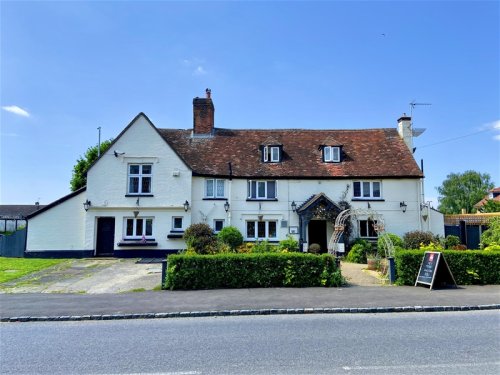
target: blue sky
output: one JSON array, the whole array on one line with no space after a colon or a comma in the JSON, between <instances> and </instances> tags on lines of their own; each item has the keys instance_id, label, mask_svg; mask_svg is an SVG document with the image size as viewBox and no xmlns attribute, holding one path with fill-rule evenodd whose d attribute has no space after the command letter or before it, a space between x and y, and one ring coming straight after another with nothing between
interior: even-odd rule
<instances>
[{"instance_id":1,"label":"blue sky","mask_svg":"<svg viewBox=\"0 0 500 375\"><path fill-rule=\"evenodd\" d=\"M272 2L118 2L26 2L0 1L1 32L0 203L5 204L47 204L68 193L72 167L89 146L97 143L97 127L102 126L102 139L114 138L138 112L145 112L159 128L192 128L192 97L204 95L205 88L211 88L216 110L216 126L232 128L300 128L331 129L396 127L399 116L410 111L409 102L433 103L429 106L415 106L413 113L414 126L428 129L415 141L417 162L424 158L426 200L436 200L436 189L449 173L472 169L490 175L496 186L500 186L500 6L498 1L415 1L349 2L333 1L311 2L282 1Z\"/></svg>"}]
</instances>

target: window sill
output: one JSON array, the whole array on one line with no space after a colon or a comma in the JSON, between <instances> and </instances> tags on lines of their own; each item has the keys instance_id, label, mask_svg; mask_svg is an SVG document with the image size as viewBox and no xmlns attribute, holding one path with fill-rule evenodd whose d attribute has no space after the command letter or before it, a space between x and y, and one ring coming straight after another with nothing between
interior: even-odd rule
<instances>
[{"instance_id":1,"label":"window sill","mask_svg":"<svg viewBox=\"0 0 500 375\"><path fill-rule=\"evenodd\" d=\"M152 194L125 194L125 197L154 197L154 195Z\"/></svg>"},{"instance_id":2,"label":"window sill","mask_svg":"<svg viewBox=\"0 0 500 375\"><path fill-rule=\"evenodd\" d=\"M119 242L116 244L120 247L124 247L128 246L133 247L152 246L158 246L158 243L154 241L148 241L144 242L135 240L123 240L127 242Z\"/></svg>"},{"instance_id":3,"label":"window sill","mask_svg":"<svg viewBox=\"0 0 500 375\"><path fill-rule=\"evenodd\" d=\"M171 233L167 235L167 238L172 239L179 239L183 238L184 233L183 232L181 233Z\"/></svg>"},{"instance_id":4,"label":"window sill","mask_svg":"<svg viewBox=\"0 0 500 375\"><path fill-rule=\"evenodd\" d=\"M359 201L363 202L365 201L369 201L373 202L373 201L377 202L377 201L381 202L385 202L385 199L381 198L370 198L367 197L363 198L352 198L351 201Z\"/></svg>"},{"instance_id":5,"label":"window sill","mask_svg":"<svg viewBox=\"0 0 500 375\"><path fill-rule=\"evenodd\" d=\"M229 198L224 198L222 197L218 198L206 197L201 200L212 201L227 201L228 199Z\"/></svg>"},{"instance_id":6,"label":"window sill","mask_svg":"<svg viewBox=\"0 0 500 375\"><path fill-rule=\"evenodd\" d=\"M244 241L246 242L250 242L255 243L260 242L267 241L267 243L274 244L279 244L279 240L262 239L258 239L253 238L249 239L245 239Z\"/></svg>"},{"instance_id":7,"label":"window sill","mask_svg":"<svg viewBox=\"0 0 500 375\"><path fill-rule=\"evenodd\" d=\"M276 198L269 199L261 198L256 198L258 199L252 198L247 198L246 201L249 202L256 202L273 201L278 201L278 199Z\"/></svg>"}]
</instances>

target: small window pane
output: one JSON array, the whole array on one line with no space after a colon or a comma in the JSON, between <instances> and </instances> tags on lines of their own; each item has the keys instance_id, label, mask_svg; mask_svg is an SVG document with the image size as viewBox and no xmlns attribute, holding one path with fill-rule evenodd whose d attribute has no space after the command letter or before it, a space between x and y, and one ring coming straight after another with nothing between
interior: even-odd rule
<instances>
[{"instance_id":1,"label":"small window pane","mask_svg":"<svg viewBox=\"0 0 500 375\"><path fill-rule=\"evenodd\" d=\"M276 181L268 181L267 184L267 197L268 199L272 199L276 198Z\"/></svg>"},{"instance_id":2,"label":"small window pane","mask_svg":"<svg viewBox=\"0 0 500 375\"><path fill-rule=\"evenodd\" d=\"M138 193L139 191L139 178L137 177L130 177L130 180L129 193Z\"/></svg>"},{"instance_id":3,"label":"small window pane","mask_svg":"<svg viewBox=\"0 0 500 375\"><path fill-rule=\"evenodd\" d=\"M261 198L265 198L266 196L266 189L265 182L258 182L258 197Z\"/></svg>"},{"instance_id":4,"label":"small window pane","mask_svg":"<svg viewBox=\"0 0 500 375\"><path fill-rule=\"evenodd\" d=\"M257 186L256 181L251 181L250 184L250 193L249 197L255 199L256 197Z\"/></svg>"},{"instance_id":5,"label":"small window pane","mask_svg":"<svg viewBox=\"0 0 500 375\"><path fill-rule=\"evenodd\" d=\"M258 238L265 238L266 236L266 222L262 221L263 222L258 222Z\"/></svg>"},{"instance_id":6,"label":"small window pane","mask_svg":"<svg viewBox=\"0 0 500 375\"><path fill-rule=\"evenodd\" d=\"M363 182L363 197L370 197L370 182Z\"/></svg>"},{"instance_id":7,"label":"small window pane","mask_svg":"<svg viewBox=\"0 0 500 375\"><path fill-rule=\"evenodd\" d=\"M214 223L214 230L215 232L219 232L223 229L224 225L224 220L215 220Z\"/></svg>"},{"instance_id":8,"label":"small window pane","mask_svg":"<svg viewBox=\"0 0 500 375\"><path fill-rule=\"evenodd\" d=\"M143 232L143 219L137 219L136 222L136 235L138 236L142 236Z\"/></svg>"},{"instance_id":9,"label":"small window pane","mask_svg":"<svg viewBox=\"0 0 500 375\"><path fill-rule=\"evenodd\" d=\"M150 193L151 191L151 177L143 177L142 180L142 193Z\"/></svg>"},{"instance_id":10,"label":"small window pane","mask_svg":"<svg viewBox=\"0 0 500 375\"><path fill-rule=\"evenodd\" d=\"M380 182L373 182L373 197L381 197L380 186Z\"/></svg>"},{"instance_id":11,"label":"small window pane","mask_svg":"<svg viewBox=\"0 0 500 375\"><path fill-rule=\"evenodd\" d=\"M277 222L273 221L269 221L271 222L268 222L269 228L269 238L276 238L277 235L276 234Z\"/></svg>"},{"instance_id":12,"label":"small window pane","mask_svg":"<svg viewBox=\"0 0 500 375\"><path fill-rule=\"evenodd\" d=\"M214 180L210 179L211 180L206 180L206 196L209 197L213 197L214 195Z\"/></svg>"},{"instance_id":13,"label":"small window pane","mask_svg":"<svg viewBox=\"0 0 500 375\"><path fill-rule=\"evenodd\" d=\"M269 152L268 148L266 145L263 149L263 153L264 157L263 158L264 162L267 162L269 158L268 152Z\"/></svg>"},{"instance_id":14,"label":"small window pane","mask_svg":"<svg viewBox=\"0 0 500 375\"><path fill-rule=\"evenodd\" d=\"M360 182L354 182L353 185L354 194L353 192L354 197L361 197L361 186Z\"/></svg>"},{"instance_id":15,"label":"small window pane","mask_svg":"<svg viewBox=\"0 0 500 375\"><path fill-rule=\"evenodd\" d=\"M146 226L145 235L147 236L151 236L152 234L152 224L153 220L151 219L146 219Z\"/></svg>"},{"instance_id":16,"label":"small window pane","mask_svg":"<svg viewBox=\"0 0 500 375\"><path fill-rule=\"evenodd\" d=\"M130 174L139 174L139 167L141 166L137 165L130 165L129 168Z\"/></svg>"},{"instance_id":17,"label":"small window pane","mask_svg":"<svg viewBox=\"0 0 500 375\"><path fill-rule=\"evenodd\" d=\"M217 197L224 197L224 180L217 180Z\"/></svg>"},{"instance_id":18,"label":"small window pane","mask_svg":"<svg viewBox=\"0 0 500 375\"><path fill-rule=\"evenodd\" d=\"M248 221L247 224L247 238L255 238L255 222L251 221Z\"/></svg>"},{"instance_id":19,"label":"small window pane","mask_svg":"<svg viewBox=\"0 0 500 375\"><path fill-rule=\"evenodd\" d=\"M272 153L271 157L271 161L276 162L280 161L279 160L279 147L272 147L271 149Z\"/></svg>"},{"instance_id":20,"label":"small window pane","mask_svg":"<svg viewBox=\"0 0 500 375\"><path fill-rule=\"evenodd\" d=\"M152 166L150 165L142 165L142 173L145 174L151 174Z\"/></svg>"},{"instance_id":21,"label":"small window pane","mask_svg":"<svg viewBox=\"0 0 500 375\"><path fill-rule=\"evenodd\" d=\"M340 161L340 148L338 147L332 147L332 161Z\"/></svg>"},{"instance_id":22,"label":"small window pane","mask_svg":"<svg viewBox=\"0 0 500 375\"><path fill-rule=\"evenodd\" d=\"M134 219L127 219L126 224L126 236L133 236Z\"/></svg>"},{"instance_id":23,"label":"small window pane","mask_svg":"<svg viewBox=\"0 0 500 375\"><path fill-rule=\"evenodd\" d=\"M325 146L324 149L324 160L327 161L331 161L331 147L329 146Z\"/></svg>"},{"instance_id":24,"label":"small window pane","mask_svg":"<svg viewBox=\"0 0 500 375\"><path fill-rule=\"evenodd\" d=\"M182 229L182 217L175 217L173 220L173 228L176 229Z\"/></svg>"},{"instance_id":25,"label":"small window pane","mask_svg":"<svg viewBox=\"0 0 500 375\"><path fill-rule=\"evenodd\" d=\"M377 237L377 234L374 227L376 223L376 221L369 220L368 223L368 236L371 237Z\"/></svg>"}]
</instances>

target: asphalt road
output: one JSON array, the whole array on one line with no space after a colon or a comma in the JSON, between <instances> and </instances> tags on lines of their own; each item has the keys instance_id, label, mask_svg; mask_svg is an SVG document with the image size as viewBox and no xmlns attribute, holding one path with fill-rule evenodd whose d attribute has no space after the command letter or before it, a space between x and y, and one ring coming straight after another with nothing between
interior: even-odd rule
<instances>
[{"instance_id":1,"label":"asphalt road","mask_svg":"<svg viewBox=\"0 0 500 375\"><path fill-rule=\"evenodd\" d=\"M469 311L461 312L342 315L259 316L184 319L22 323L0 323L1 374L166 374L179 375L212 374L457 374L500 374L500 313L496 311Z\"/></svg>"}]
</instances>

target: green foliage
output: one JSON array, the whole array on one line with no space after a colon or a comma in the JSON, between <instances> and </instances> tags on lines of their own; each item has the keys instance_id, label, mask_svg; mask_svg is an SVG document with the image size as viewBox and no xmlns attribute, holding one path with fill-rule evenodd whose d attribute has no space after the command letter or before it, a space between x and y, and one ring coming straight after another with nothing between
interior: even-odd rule
<instances>
[{"instance_id":1,"label":"green foliage","mask_svg":"<svg viewBox=\"0 0 500 375\"><path fill-rule=\"evenodd\" d=\"M287 238L284 240L280 241L278 246L280 251L283 252L295 252L299 251L299 244L297 240L292 236L287 234Z\"/></svg>"},{"instance_id":2,"label":"green foliage","mask_svg":"<svg viewBox=\"0 0 500 375\"><path fill-rule=\"evenodd\" d=\"M258 241L254 242L250 249L251 254L252 253L266 253L275 252L273 253L279 252L279 248L276 246L272 244L270 244L268 240L263 240L265 241Z\"/></svg>"},{"instance_id":3,"label":"green foliage","mask_svg":"<svg viewBox=\"0 0 500 375\"><path fill-rule=\"evenodd\" d=\"M218 252L217 240L213 233L212 229L207 224L203 223L197 223L189 226L184 233L184 238L189 251L193 251L198 254L212 254Z\"/></svg>"},{"instance_id":4,"label":"green foliage","mask_svg":"<svg viewBox=\"0 0 500 375\"><path fill-rule=\"evenodd\" d=\"M448 264L456 282L460 285L485 284L500 284L500 255L500 251L466 250L468 251L444 250L442 252ZM396 252L395 258L397 281L398 285L414 285L415 283L425 250L400 250Z\"/></svg>"},{"instance_id":5,"label":"green foliage","mask_svg":"<svg viewBox=\"0 0 500 375\"><path fill-rule=\"evenodd\" d=\"M395 249L400 248L404 246L404 242L403 241L400 237L395 234L391 233L385 233L377 239L377 253L378 253L380 257L385 257L386 254L388 249L386 248L386 244L383 238L384 237L388 237L389 239L392 243Z\"/></svg>"},{"instance_id":6,"label":"green foliage","mask_svg":"<svg viewBox=\"0 0 500 375\"><path fill-rule=\"evenodd\" d=\"M483 248L490 246L494 244L500 244L500 215L499 217L495 217L490 220L488 224L488 229L483 232L481 236L481 242L480 246Z\"/></svg>"},{"instance_id":7,"label":"green foliage","mask_svg":"<svg viewBox=\"0 0 500 375\"><path fill-rule=\"evenodd\" d=\"M88 148L84 155L79 158L73 168L72 177L70 181L70 187L71 191L75 191L84 186L86 186L87 180L87 172L91 165L97 160L98 154L98 146L96 145ZM102 154L108 150L113 140L111 139L101 142L100 148L101 154Z\"/></svg>"},{"instance_id":8,"label":"green foliage","mask_svg":"<svg viewBox=\"0 0 500 375\"><path fill-rule=\"evenodd\" d=\"M457 236L453 235L449 235L445 237L444 243L444 247L447 249L452 249L455 247L456 247L461 244L460 238Z\"/></svg>"},{"instance_id":9,"label":"green foliage","mask_svg":"<svg viewBox=\"0 0 500 375\"><path fill-rule=\"evenodd\" d=\"M359 263L363 264L367 263L367 255L372 252L372 244L365 240L361 239L357 239L354 243L346 257L346 261L355 263Z\"/></svg>"},{"instance_id":10,"label":"green foliage","mask_svg":"<svg viewBox=\"0 0 500 375\"><path fill-rule=\"evenodd\" d=\"M417 231L408 232L403 236L404 248L409 249L418 249L422 245L428 245L431 243L439 243L439 241L435 235L431 232Z\"/></svg>"},{"instance_id":11,"label":"green foliage","mask_svg":"<svg viewBox=\"0 0 500 375\"><path fill-rule=\"evenodd\" d=\"M490 176L486 173L482 174L475 171L469 170L462 173L452 173L448 175L446 180L437 189L440 195L438 199L439 203L438 210L445 214L460 214L462 209L466 209L468 213L473 212L473 206L482 199L484 198L488 191L494 187L493 183L490 180Z\"/></svg>"},{"instance_id":12,"label":"green foliage","mask_svg":"<svg viewBox=\"0 0 500 375\"><path fill-rule=\"evenodd\" d=\"M47 259L25 258L12 258L0 257L0 283L12 280L49 267L62 263L67 263L68 261L64 259Z\"/></svg>"},{"instance_id":13,"label":"green foliage","mask_svg":"<svg viewBox=\"0 0 500 375\"><path fill-rule=\"evenodd\" d=\"M172 255L168 257L167 274L165 284L167 289L200 289L233 288L280 287L290 287L339 286L343 284L343 279L333 257L326 254L319 256L300 253L264 253L260 254L220 254L204 256L196 255Z\"/></svg>"},{"instance_id":14,"label":"green foliage","mask_svg":"<svg viewBox=\"0 0 500 375\"><path fill-rule=\"evenodd\" d=\"M234 251L238 246L242 245L243 241L243 237L240 231L236 227L232 226L228 226L223 228L217 235L218 240L226 244Z\"/></svg>"},{"instance_id":15,"label":"green foliage","mask_svg":"<svg viewBox=\"0 0 500 375\"><path fill-rule=\"evenodd\" d=\"M486 202L479 210L480 212L485 213L491 213L500 212L500 201L497 201L490 199L486 201Z\"/></svg>"}]
</instances>

